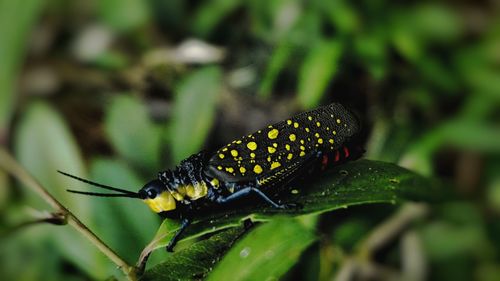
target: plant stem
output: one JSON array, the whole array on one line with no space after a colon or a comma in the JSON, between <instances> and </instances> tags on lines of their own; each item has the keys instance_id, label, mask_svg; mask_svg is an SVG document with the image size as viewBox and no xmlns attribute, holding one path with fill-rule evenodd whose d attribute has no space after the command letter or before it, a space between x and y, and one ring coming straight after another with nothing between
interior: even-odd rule
<instances>
[{"instance_id":1,"label":"plant stem","mask_svg":"<svg viewBox=\"0 0 500 281\"><path fill-rule=\"evenodd\" d=\"M0 166L9 173L26 186L30 188L34 191L44 200L55 209L64 216L69 224L89 240L93 244L105 255L120 268L129 280L136 280L135 268L129 265L108 246L85 225L70 211L56 199L34 178L2 147L0 150Z\"/></svg>"}]
</instances>

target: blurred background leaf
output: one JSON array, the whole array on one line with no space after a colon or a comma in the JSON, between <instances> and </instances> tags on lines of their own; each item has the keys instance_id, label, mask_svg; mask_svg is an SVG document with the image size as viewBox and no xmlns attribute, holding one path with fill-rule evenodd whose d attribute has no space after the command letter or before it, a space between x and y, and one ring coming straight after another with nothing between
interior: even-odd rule
<instances>
[{"instance_id":1,"label":"blurred background leaf","mask_svg":"<svg viewBox=\"0 0 500 281\"><path fill-rule=\"evenodd\" d=\"M148 170L154 171L159 164L160 156L160 152L161 131L150 119L147 109L139 100L128 96L121 96L114 99L109 108L106 118L106 131L112 144L119 154L139 167Z\"/></svg>"},{"instance_id":2,"label":"blurred background leaf","mask_svg":"<svg viewBox=\"0 0 500 281\"><path fill-rule=\"evenodd\" d=\"M91 198L78 198L66 192L67 188L75 183L69 179L61 176L55 171L62 169L73 174L86 175L82 156L74 139L61 116L45 103L34 103L29 108L21 121L15 138L16 144L16 156L24 167L46 187L59 200L73 211L90 227L94 226L91 216ZM70 228L59 229L45 227L45 232L38 234L50 238L50 244L59 249L66 258L76 263L91 276L96 278L110 273L105 270L102 254L90 246L89 242ZM28 193L31 204L41 210L47 210L48 206L32 194Z\"/></svg>"},{"instance_id":3,"label":"blurred background leaf","mask_svg":"<svg viewBox=\"0 0 500 281\"><path fill-rule=\"evenodd\" d=\"M310 52L306 58L299 74L298 97L300 105L304 108L312 108L318 105L328 85L332 79L338 68L342 50L341 42L335 41L329 42L320 42L312 48Z\"/></svg>"},{"instance_id":4,"label":"blurred background leaf","mask_svg":"<svg viewBox=\"0 0 500 281\"><path fill-rule=\"evenodd\" d=\"M182 81L177 89L175 106L172 119L172 131L171 146L174 161L177 162L200 150L213 124L215 115L215 107L218 96L222 90L221 71L216 67L209 67L198 70Z\"/></svg>"},{"instance_id":5,"label":"blurred background leaf","mask_svg":"<svg viewBox=\"0 0 500 281\"><path fill-rule=\"evenodd\" d=\"M22 62L26 55L26 48L29 35L38 17L43 6L41 1L33 0L12 1L6 0L0 0L0 39L3 43L0 43L0 57L3 61L0 65L0 140L3 144L9 121L15 109L16 93L16 78L21 70Z\"/></svg>"}]
</instances>

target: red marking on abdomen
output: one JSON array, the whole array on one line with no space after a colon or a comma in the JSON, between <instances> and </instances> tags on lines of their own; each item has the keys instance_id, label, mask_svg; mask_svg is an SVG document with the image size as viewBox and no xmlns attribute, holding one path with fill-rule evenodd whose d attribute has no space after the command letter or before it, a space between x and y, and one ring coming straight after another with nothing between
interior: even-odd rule
<instances>
[{"instance_id":1,"label":"red marking on abdomen","mask_svg":"<svg viewBox=\"0 0 500 281\"><path fill-rule=\"evenodd\" d=\"M334 161L337 162L340 160L340 154L338 150L336 150L335 153L335 157Z\"/></svg>"},{"instance_id":2,"label":"red marking on abdomen","mask_svg":"<svg viewBox=\"0 0 500 281\"><path fill-rule=\"evenodd\" d=\"M344 146L343 149L344 149L345 157L346 158L348 158L350 153L349 154L349 149L348 148Z\"/></svg>"}]
</instances>

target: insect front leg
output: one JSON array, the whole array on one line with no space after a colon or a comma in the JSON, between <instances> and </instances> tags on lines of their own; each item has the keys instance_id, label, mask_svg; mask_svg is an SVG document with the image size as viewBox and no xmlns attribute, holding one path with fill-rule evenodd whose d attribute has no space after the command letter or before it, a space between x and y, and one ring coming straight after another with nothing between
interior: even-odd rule
<instances>
[{"instance_id":1,"label":"insect front leg","mask_svg":"<svg viewBox=\"0 0 500 281\"><path fill-rule=\"evenodd\" d=\"M214 198L214 202L221 204L225 204L240 200L247 197L252 194L256 195L263 200L269 204L274 208L279 209L286 209L295 208L297 204L281 204L277 203L270 198L264 193L252 185L245 187L228 196L220 195Z\"/></svg>"},{"instance_id":2,"label":"insect front leg","mask_svg":"<svg viewBox=\"0 0 500 281\"><path fill-rule=\"evenodd\" d=\"M190 224L191 222L191 220L187 218L183 218L181 222L181 226L180 228L174 235L171 239L166 247L166 251L171 252L173 252L173 249L177 243L181 235Z\"/></svg>"}]
</instances>

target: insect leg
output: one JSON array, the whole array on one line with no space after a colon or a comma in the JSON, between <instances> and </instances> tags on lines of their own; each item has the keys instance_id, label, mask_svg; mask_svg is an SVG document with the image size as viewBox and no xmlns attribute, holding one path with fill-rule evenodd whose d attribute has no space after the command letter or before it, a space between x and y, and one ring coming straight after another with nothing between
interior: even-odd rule
<instances>
[{"instance_id":1,"label":"insect leg","mask_svg":"<svg viewBox=\"0 0 500 281\"><path fill-rule=\"evenodd\" d=\"M250 186L251 187L246 187L226 197L220 196L215 199L216 202L219 203L223 204L232 202L246 197L253 193L254 194L258 196L265 201L275 208L280 209L285 209L289 207L289 205L287 204L279 204L275 202L271 199L268 196L258 189L254 187Z\"/></svg>"},{"instance_id":2,"label":"insect leg","mask_svg":"<svg viewBox=\"0 0 500 281\"><path fill-rule=\"evenodd\" d=\"M173 252L173 248L174 248L180 236L189 225L191 223L190 219L184 218L181 222L181 226L180 228L171 239L168 244L166 248L167 251L169 252Z\"/></svg>"}]
</instances>

